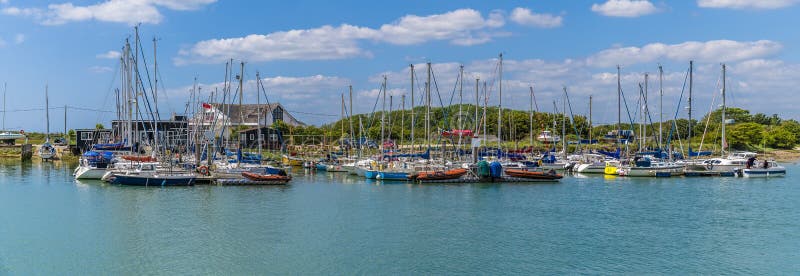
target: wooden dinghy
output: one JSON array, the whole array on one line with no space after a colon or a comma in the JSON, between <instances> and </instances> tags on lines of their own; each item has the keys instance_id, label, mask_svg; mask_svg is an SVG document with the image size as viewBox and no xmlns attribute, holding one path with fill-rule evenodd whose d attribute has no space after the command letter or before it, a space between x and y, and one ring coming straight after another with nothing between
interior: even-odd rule
<instances>
[{"instance_id":1,"label":"wooden dinghy","mask_svg":"<svg viewBox=\"0 0 800 276\"><path fill-rule=\"evenodd\" d=\"M457 179L461 177L467 173L467 169L461 168L456 168L458 169L453 169L445 171L426 171L420 172L413 176L416 180L422 181L441 180L446 180Z\"/></svg>"},{"instance_id":2,"label":"wooden dinghy","mask_svg":"<svg viewBox=\"0 0 800 276\"><path fill-rule=\"evenodd\" d=\"M283 175L269 174L264 175L250 172L242 172L241 175L247 179L254 181L260 182L281 183L286 183L291 180L291 176L287 175Z\"/></svg>"},{"instance_id":3,"label":"wooden dinghy","mask_svg":"<svg viewBox=\"0 0 800 276\"><path fill-rule=\"evenodd\" d=\"M557 180L564 177L560 174L556 173L554 169L546 172L536 171L530 171L519 169L505 169L505 174L511 177L531 179Z\"/></svg>"}]
</instances>

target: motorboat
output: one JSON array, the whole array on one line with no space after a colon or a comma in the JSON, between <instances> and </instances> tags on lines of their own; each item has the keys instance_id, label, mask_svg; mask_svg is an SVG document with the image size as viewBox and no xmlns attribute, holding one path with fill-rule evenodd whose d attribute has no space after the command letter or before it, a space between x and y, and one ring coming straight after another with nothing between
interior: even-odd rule
<instances>
[{"instance_id":1,"label":"motorboat","mask_svg":"<svg viewBox=\"0 0 800 276\"><path fill-rule=\"evenodd\" d=\"M546 131L547 130L540 132L541 133L537 136L537 140L541 142L554 143L560 142L561 141L561 137L552 133L551 131Z\"/></svg>"},{"instance_id":2,"label":"motorboat","mask_svg":"<svg viewBox=\"0 0 800 276\"><path fill-rule=\"evenodd\" d=\"M752 178L761 178L778 177L782 177L786 175L786 168L780 165L774 161L764 161L764 165L741 169L740 175L743 177Z\"/></svg>"}]
</instances>

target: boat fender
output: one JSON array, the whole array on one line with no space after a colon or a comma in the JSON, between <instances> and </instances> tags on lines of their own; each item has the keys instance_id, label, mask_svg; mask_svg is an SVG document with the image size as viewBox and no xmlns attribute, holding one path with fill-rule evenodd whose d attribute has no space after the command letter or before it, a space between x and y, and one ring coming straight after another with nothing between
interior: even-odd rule
<instances>
[{"instance_id":1,"label":"boat fender","mask_svg":"<svg viewBox=\"0 0 800 276\"><path fill-rule=\"evenodd\" d=\"M539 159L537 163L539 167L541 167L543 163L541 159L540 160Z\"/></svg>"},{"instance_id":2,"label":"boat fender","mask_svg":"<svg viewBox=\"0 0 800 276\"><path fill-rule=\"evenodd\" d=\"M198 171L201 175L206 176L208 176L209 170L208 172L208 167L206 166L200 166L198 169Z\"/></svg>"}]
</instances>

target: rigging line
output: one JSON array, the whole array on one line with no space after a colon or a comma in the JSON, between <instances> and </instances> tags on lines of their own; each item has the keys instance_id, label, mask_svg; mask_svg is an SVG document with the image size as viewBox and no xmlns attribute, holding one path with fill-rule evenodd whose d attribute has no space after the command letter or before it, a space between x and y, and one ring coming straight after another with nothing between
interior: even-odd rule
<instances>
[{"instance_id":1,"label":"rigging line","mask_svg":"<svg viewBox=\"0 0 800 276\"><path fill-rule=\"evenodd\" d=\"M108 90L112 92L112 93L116 95L116 90L112 90L112 86L113 87L117 77L119 70L122 65L121 63L121 59L118 59L118 66L115 66L115 69L111 81L108 86ZM98 122L105 119L105 116L102 114L98 114L97 119ZM105 106L107 102L109 97L109 93L107 93L105 98L103 101L103 105Z\"/></svg>"},{"instance_id":2,"label":"rigging line","mask_svg":"<svg viewBox=\"0 0 800 276\"><path fill-rule=\"evenodd\" d=\"M574 116L573 112L570 99L567 93L566 97L567 103L569 108L570 116L571 123L574 130L578 139L580 140L580 134L576 125L575 114Z\"/></svg>"},{"instance_id":3,"label":"rigging line","mask_svg":"<svg viewBox=\"0 0 800 276\"><path fill-rule=\"evenodd\" d=\"M149 71L145 56L143 51L143 47L141 43L141 40L137 39L139 45L138 49L139 48L144 66L144 69L147 77L148 83L151 89L150 93L154 95L154 100L157 102L158 95L156 95ZM156 111L154 115L152 114L153 112L152 108L149 103L149 99L147 99L146 90L142 82L141 86L143 90L147 105L152 117L154 117L154 120L160 120L160 114L158 114L158 110L156 105ZM136 67L136 72L141 80L141 75L137 65ZM138 62L138 57L137 60Z\"/></svg>"},{"instance_id":4,"label":"rigging line","mask_svg":"<svg viewBox=\"0 0 800 276\"><path fill-rule=\"evenodd\" d=\"M679 99L673 119L668 137L667 136L666 148L669 148L673 135L673 131L678 132L677 125L677 119L680 112L683 96L685 92L689 74L689 69L687 68L685 75L684 81ZM676 133L679 143L680 143L680 134ZM683 149L682 144L680 144L681 151L682 153ZM691 140L691 137L687 138Z\"/></svg>"}]
</instances>

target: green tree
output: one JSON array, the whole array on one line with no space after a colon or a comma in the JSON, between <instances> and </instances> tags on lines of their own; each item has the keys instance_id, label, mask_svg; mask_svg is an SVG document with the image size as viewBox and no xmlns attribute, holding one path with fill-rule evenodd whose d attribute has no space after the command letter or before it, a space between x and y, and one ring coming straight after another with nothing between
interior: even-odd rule
<instances>
[{"instance_id":1,"label":"green tree","mask_svg":"<svg viewBox=\"0 0 800 276\"><path fill-rule=\"evenodd\" d=\"M790 149L794 148L797 143L797 139L794 133L783 127L777 127L770 130L765 131L764 138L764 144L769 147L773 148L784 149Z\"/></svg>"},{"instance_id":2,"label":"green tree","mask_svg":"<svg viewBox=\"0 0 800 276\"><path fill-rule=\"evenodd\" d=\"M757 123L739 123L741 124L732 125L728 133L728 137L727 141L730 147L736 149L744 149L755 146L756 147L761 144L765 127Z\"/></svg>"},{"instance_id":3,"label":"green tree","mask_svg":"<svg viewBox=\"0 0 800 276\"><path fill-rule=\"evenodd\" d=\"M98 123L97 125L96 123L95 129L101 130L99 129L105 129L104 125L100 123Z\"/></svg>"}]
</instances>

